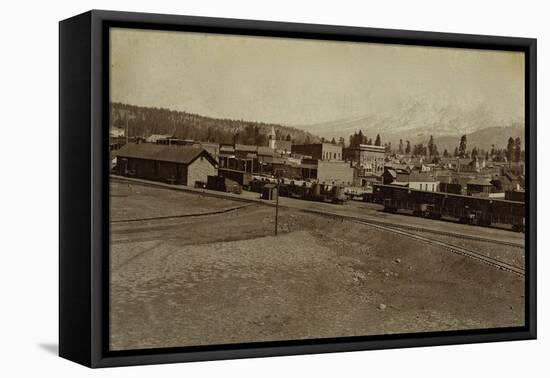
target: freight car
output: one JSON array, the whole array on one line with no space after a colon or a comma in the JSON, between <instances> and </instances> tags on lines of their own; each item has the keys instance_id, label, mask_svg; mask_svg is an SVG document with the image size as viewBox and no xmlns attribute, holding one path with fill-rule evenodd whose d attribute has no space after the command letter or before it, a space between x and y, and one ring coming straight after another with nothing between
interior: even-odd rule
<instances>
[{"instance_id":1,"label":"freight car","mask_svg":"<svg viewBox=\"0 0 550 378\"><path fill-rule=\"evenodd\" d=\"M329 202L337 204L342 204L348 199L342 186L322 184L316 182L312 182L297 180L282 179L279 183L279 192L282 197L287 197L305 200L324 202ZM252 181L249 182L249 188L251 191L260 193L265 185L270 184L276 184L278 180L268 177L253 177Z\"/></svg>"},{"instance_id":2,"label":"freight car","mask_svg":"<svg viewBox=\"0 0 550 378\"><path fill-rule=\"evenodd\" d=\"M241 186L233 180L220 176L207 176L206 188L212 190L225 192L237 194L241 194L242 190Z\"/></svg>"},{"instance_id":3,"label":"freight car","mask_svg":"<svg viewBox=\"0 0 550 378\"><path fill-rule=\"evenodd\" d=\"M485 226L493 225L506 227L523 233L525 229L525 214L524 203L520 202L481 197L467 196L448 193L423 191L390 185L375 184L373 192L374 201L383 204L385 211L395 213L405 213L425 218L454 220L461 223Z\"/></svg>"}]
</instances>

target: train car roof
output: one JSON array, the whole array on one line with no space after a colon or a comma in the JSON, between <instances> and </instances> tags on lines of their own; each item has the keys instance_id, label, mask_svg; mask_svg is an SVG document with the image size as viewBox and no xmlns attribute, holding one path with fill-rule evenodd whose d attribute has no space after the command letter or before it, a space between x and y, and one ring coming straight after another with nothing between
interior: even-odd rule
<instances>
[{"instance_id":1,"label":"train car roof","mask_svg":"<svg viewBox=\"0 0 550 378\"><path fill-rule=\"evenodd\" d=\"M390 185L378 184L374 183L373 186L385 187L393 189L405 190L424 193L432 193L438 195L444 195L454 197L466 198L471 199L475 199L488 200L500 202L525 205L525 203L520 201L514 201L494 198L490 198L470 196L458 194L442 192L423 191L415 189L411 189L407 187L403 187L394 185Z\"/></svg>"}]
</instances>

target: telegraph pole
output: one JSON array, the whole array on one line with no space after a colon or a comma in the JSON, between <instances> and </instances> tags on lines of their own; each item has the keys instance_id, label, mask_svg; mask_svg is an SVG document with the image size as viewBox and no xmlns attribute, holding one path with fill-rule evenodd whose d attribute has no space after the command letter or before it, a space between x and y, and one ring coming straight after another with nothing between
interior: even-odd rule
<instances>
[{"instance_id":1,"label":"telegraph pole","mask_svg":"<svg viewBox=\"0 0 550 378\"><path fill-rule=\"evenodd\" d=\"M128 119L128 115L126 115L126 127L125 134L126 144L128 144L129 140L129 134L128 136L129 130Z\"/></svg>"},{"instance_id":2,"label":"telegraph pole","mask_svg":"<svg viewBox=\"0 0 550 378\"><path fill-rule=\"evenodd\" d=\"M278 177L277 179L277 189L276 198L275 217L275 236L277 236L278 232L278 214L279 200L279 196L280 184L279 186L280 181Z\"/></svg>"},{"instance_id":3,"label":"telegraph pole","mask_svg":"<svg viewBox=\"0 0 550 378\"><path fill-rule=\"evenodd\" d=\"M275 217L275 236L279 235L278 234L278 216L279 200L280 182L282 174L281 170L276 170L275 172L275 176L277 180L276 192L276 196Z\"/></svg>"}]
</instances>

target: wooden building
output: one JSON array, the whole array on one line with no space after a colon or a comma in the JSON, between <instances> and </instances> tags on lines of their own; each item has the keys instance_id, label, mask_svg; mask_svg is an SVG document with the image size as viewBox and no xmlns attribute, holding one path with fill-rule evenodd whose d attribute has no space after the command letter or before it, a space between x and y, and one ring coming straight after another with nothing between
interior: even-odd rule
<instances>
[{"instance_id":1,"label":"wooden building","mask_svg":"<svg viewBox=\"0 0 550 378\"><path fill-rule=\"evenodd\" d=\"M492 192L493 186L489 180L483 179L475 179L467 182L467 196L488 196Z\"/></svg>"},{"instance_id":2,"label":"wooden building","mask_svg":"<svg viewBox=\"0 0 550 378\"><path fill-rule=\"evenodd\" d=\"M372 145L360 144L361 145L343 148L343 159L353 163L356 168L361 171L359 176L365 176L369 174L382 174L385 164L385 147Z\"/></svg>"},{"instance_id":3,"label":"wooden building","mask_svg":"<svg viewBox=\"0 0 550 378\"><path fill-rule=\"evenodd\" d=\"M217 175L217 162L204 148L192 146L168 145L146 143L134 144L130 143L113 152L117 158L117 164L113 171L117 174L132 177L181 185L194 186L196 181L206 182L209 175Z\"/></svg>"},{"instance_id":4,"label":"wooden building","mask_svg":"<svg viewBox=\"0 0 550 378\"><path fill-rule=\"evenodd\" d=\"M293 155L294 154L304 155L316 160L342 160L342 146L329 143L316 143L312 144L292 145L291 147Z\"/></svg>"}]
</instances>

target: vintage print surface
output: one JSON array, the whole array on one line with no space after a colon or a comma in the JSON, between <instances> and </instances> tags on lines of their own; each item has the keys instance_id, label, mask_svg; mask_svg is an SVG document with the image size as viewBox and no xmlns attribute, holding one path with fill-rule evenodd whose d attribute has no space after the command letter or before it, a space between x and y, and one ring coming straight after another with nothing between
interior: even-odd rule
<instances>
[{"instance_id":1,"label":"vintage print surface","mask_svg":"<svg viewBox=\"0 0 550 378\"><path fill-rule=\"evenodd\" d=\"M258 342L522 327L525 323L525 56L523 52L150 30L111 28L109 32L110 204L109 317L109 349L113 351Z\"/></svg>"}]
</instances>

